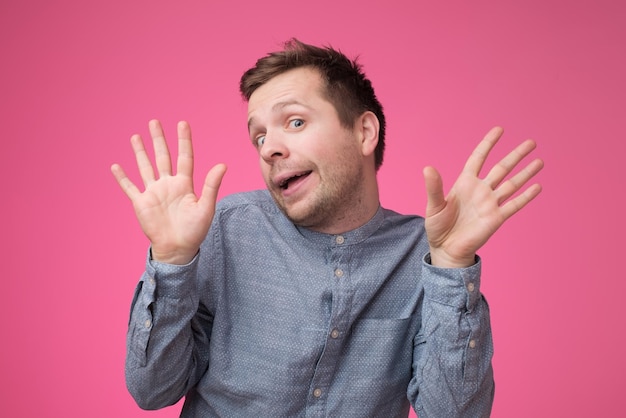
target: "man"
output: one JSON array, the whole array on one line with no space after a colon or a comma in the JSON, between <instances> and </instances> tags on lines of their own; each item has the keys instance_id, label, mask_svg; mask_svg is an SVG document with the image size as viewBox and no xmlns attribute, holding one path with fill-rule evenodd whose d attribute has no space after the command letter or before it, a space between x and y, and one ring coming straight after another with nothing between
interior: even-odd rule
<instances>
[{"instance_id":1,"label":"man","mask_svg":"<svg viewBox=\"0 0 626 418\"><path fill-rule=\"evenodd\" d=\"M189 126L183 122L178 124L179 150L176 175L172 175L170 155L158 121L149 123L154 148L157 176L138 135L130 138L146 191L140 192L117 164L112 167L113 174L133 204L138 219L151 244L146 268L133 301L127 344L126 378L129 389L142 409L160 408L186 398L181 416L354 417L406 417L412 404L420 417L488 417L493 399L492 346L488 307L480 292L480 260L475 253L504 222L541 192L538 184L517 193L542 167L542 160L535 160L505 181L516 165L536 147L533 141L525 141L480 179L479 170L503 131L496 127L479 143L447 197L443 194L441 177L433 167L423 170L428 198L426 217L404 216L380 207L376 174L383 160L385 119L373 89L358 65L336 50L311 46L292 39L283 50L262 58L241 77L241 91L248 104L249 137L258 151L261 171L268 189L225 197L216 205L217 192L226 167L219 164L209 171L199 198L192 186L193 156Z\"/></svg>"}]
</instances>

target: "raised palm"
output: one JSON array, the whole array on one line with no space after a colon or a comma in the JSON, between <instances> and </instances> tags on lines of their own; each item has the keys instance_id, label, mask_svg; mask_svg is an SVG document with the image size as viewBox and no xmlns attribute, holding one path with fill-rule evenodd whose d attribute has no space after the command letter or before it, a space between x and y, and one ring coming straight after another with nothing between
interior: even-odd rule
<instances>
[{"instance_id":1,"label":"raised palm","mask_svg":"<svg viewBox=\"0 0 626 418\"><path fill-rule=\"evenodd\" d=\"M213 218L218 190L226 168L223 164L216 165L207 174L200 197L196 196L193 185L193 150L189 125L185 122L178 122L178 147L177 172L173 175L170 155L161 125L158 121L154 120L149 123L150 133L152 137L158 178L139 135L131 136L131 144L135 154L139 171L145 187L143 192L128 178L121 166L115 164L110 168L121 188L131 201L142 229L151 242L152 258L158 261L175 264L185 264L194 257L207 233Z\"/></svg>"},{"instance_id":2,"label":"raised palm","mask_svg":"<svg viewBox=\"0 0 626 418\"><path fill-rule=\"evenodd\" d=\"M541 186L535 183L516 196L512 197L544 167L541 159L535 159L510 178L504 180L515 168L537 145L531 139L523 142L493 167L484 178L480 178L479 174L490 152L502 135L502 128L494 128L488 133L471 154L458 178L448 194L444 196L442 180L438 172L432 167L425 168L424 175L428 197L426 213L426 227L433 264L445 267L462 267L471 265L478 250L506 220L523 208L541 192Z\"/></svg>"}]
</instances>

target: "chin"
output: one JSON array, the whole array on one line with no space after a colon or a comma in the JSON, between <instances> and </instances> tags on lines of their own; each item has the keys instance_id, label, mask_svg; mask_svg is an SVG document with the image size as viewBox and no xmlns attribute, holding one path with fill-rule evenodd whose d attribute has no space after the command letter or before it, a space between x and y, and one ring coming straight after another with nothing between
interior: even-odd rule
<instances>
[{"instance_id":1,"label":"chin","mask_svg":"<svg viewBox=\"0 0 626 418\"><path fill-rule=\"evenodd\" d=\"M289 220L296 225L304 227L311 227L315 225L317 220L315 219L316 212L312 210L310 206L305 203L300 201L293 205L285 205L284 203L278 204L279 207Z\"/></svg>"},{"instance_id":2,"label":"chin","mask_svg":"<svg viewBox=\"0 0 626 418\"><path fill-rule=\"evenodd\" d=\"M328 208L321 204L314 193L300 198L293 202L286 202L283 198L280 190L276 191L272 190L271 194L276 204L279 208L291 222L298 226L309 228L313 228L323 223L325 216L323 215L329 213Z\"/></svg>"},{"instance_id":3,"label":"chin","mask_svg":"<svg viewBox=\"0 0 626 418\"><path fill-rule=\"evenodd\" d=\"M311 215L308 211L300 209L300 210L296 209L292 207L291 208L285 207L281 207L281 209L286 216L295 224L299 226L302 226L306 227L312 224Z\"/></svg>"}]
</instances>

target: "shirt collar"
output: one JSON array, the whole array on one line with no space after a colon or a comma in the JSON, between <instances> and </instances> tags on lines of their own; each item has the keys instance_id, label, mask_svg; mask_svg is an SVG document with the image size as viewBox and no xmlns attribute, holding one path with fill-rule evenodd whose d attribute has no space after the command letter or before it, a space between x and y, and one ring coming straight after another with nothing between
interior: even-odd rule
<instances>
[{"instance_id":1,"label":"shirt collar","mask_svg":"<svg viewBox=\"0 0 626 418\"><path fill-rule=\"evenodd\" d=\"M295 225L298 232L306 239L314 243L326 246L336 246L357 244L367 239L375 232L379 229L384 220L384 211L380 205L373 217L365 224L353 230L340 234L328 234L315 231Z\"/></svg>"}]
</instances>

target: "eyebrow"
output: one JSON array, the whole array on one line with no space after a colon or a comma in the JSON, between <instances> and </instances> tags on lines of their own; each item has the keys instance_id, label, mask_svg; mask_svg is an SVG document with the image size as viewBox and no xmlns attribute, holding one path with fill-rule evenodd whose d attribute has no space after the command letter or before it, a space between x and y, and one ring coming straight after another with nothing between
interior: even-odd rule
<instances>
[{"instance_id":1,"label":"eyebrow","mask_svg":"<svg viewBox=\"0 0 626 418\"><path fill-rule=\"evenodd\" d=\"M311 107L301 102L294 99L283 101L274 104L271 109L273 113L275 113L289 106L296 105L301 106L308 109L311 109ZM251 117L248 121L248 132L250 132L251 127L255 122L253 121L255 121L253 117Z\"/></svg>"}]
</instances>

